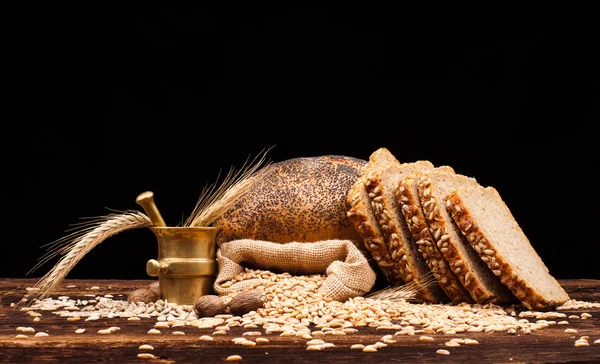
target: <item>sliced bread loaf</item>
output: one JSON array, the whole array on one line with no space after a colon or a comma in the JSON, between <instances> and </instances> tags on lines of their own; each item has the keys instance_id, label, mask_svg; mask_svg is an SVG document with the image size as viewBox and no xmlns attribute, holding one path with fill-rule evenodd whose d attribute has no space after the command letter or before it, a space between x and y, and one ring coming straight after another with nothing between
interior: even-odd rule
<instances>
[{"instance_id":1,"label":"sliced bread loaf","mask_svg":"<svg viewBox=\"0 0 600 364\"><path fill-rule=\"evenodd\" d=\"M383 274L391 285L400 285L404 284L403 278L396 268L396 264L392 258L384 237L373 211L372 202L366 187L370 182L369 175L377 170L384 168L389 165L399 162L391 152L386 148L381 147L370 155L369 160L362 170L360 175L350 188L347 197L350 207L347 212L347 216L361 237L365 247L368 250Z\"/></svg>"},{"instance_id":2,"label":"sliced bread loaf","mask_svg":"<svg viewBox=\"0 0 600 364\"><path fill-rule=\"evenodd\" d=\"M413 283L416 289L416 298L428 302L443 302L449 299L440 287L424 259L422 254L417 250L417 246L400 210L396 195L399 181L406 176L415 171L425 171L434 169L434 165L428 161L418 161L413 163L391 163L388 167L376 169L367 177L369 181L366 185L366 189L371 200L373 212L378 225L382 233L396 268L405 283Z\"/></svg>"},{"instance_id":3,"label":"sliced bread loaf","mask_svg":"<svg viewBox=\"0 0 600 364\"><path fill-rule=\"evenodd\" d=\"M560 305L569 300L568 294L552 275L535 250L496 189L492 187L485 187L472 184L462 186L447 196L447 207L458 226L474 249L493 272L513 293L527 308L537 310L548 310Z\"/></svg>"},{"instance_id":4,"label":"sliced bread loaf","mask_svg":"<svg viewBox=\"0 0 600 364\"><path fill-rule=\"evenodd\" d=\"M435 242L424 215L423 210L418 194L417 179L424 174L417 172L403 178L399 181L396 193L396 198L403 216L412 235L418 250L436 279L439 285L443 290L448 298L453 302L473 302L469 293L464 287L456 275L450 268L439 248ZM455 173L451 167L443 166L438 168L439 172Z\"/></svg>"},{"instance_id":5,"label":"sliced bread loaf","mask_svg":"<svg viewBox=\"0 0 600 364\"><path fill-rule=\"evenodd\" d=\"M476 188L479 184L476 179L456 173L440 173L435 171L427 172L417 180L419 198L423 207L424 214L436 243L450 267L470 294L474 301L478 303L492 303L499 304L519 301L491 270L465 238L446 209L445 198L452 192L460 188Z\"/></svg>"}]
</instances>

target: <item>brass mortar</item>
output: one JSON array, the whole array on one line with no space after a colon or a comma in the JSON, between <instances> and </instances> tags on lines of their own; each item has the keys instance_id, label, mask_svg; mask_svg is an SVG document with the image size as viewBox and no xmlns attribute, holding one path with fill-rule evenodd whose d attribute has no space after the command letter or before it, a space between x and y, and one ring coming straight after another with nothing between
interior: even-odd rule
<instances>
[{"instance_id":1,"label":"brass mortar","mask_svg":"<svg viewBox=\"0 0 600 364\"><path fill-rule=\"evenodd\" d=\"M174 303L186 305L192 305L200 296L211 294L215 277L217 272L216 251L216 236L220 228L212 227L149 227L158 239L158 260L150 259L146 265L147 274L153 277L158 276L161 295L161 298Z\"/></svg>"},{"instance_id":2,"label":"brass mortar","mask_svg":"<svg viewBox=\"0 0 600 364\"><path fill-rule=\"evenodd\" d=\"M199 297L211 293L217 271L216 252L216 237L220 229L215 227L167 227L154 201L154 195L152 191L146 191L137 196L136 202L143 207L153 224L150 229L158 239L158 260L150 259L146 265L147 274L153 277L158 276L161 298L174 303L185 305L193 305Z\"/></svg>"}]
</instances>

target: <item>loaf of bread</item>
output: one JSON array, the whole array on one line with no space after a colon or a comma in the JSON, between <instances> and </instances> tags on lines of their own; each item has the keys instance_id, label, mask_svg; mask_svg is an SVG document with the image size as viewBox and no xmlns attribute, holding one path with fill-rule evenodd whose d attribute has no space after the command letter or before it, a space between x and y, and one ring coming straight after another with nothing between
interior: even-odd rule
<instances>
[{"instance_id":1,"label":"loaf of bread","mask_svg":"<svg viewBox=\"0 0 600 364\"><path fill-rule=\"evenodd\" d=\"M498 192L495 188L475 185L467 185L459 188L449 194L446 198L446 203L448 208L461 231L474 249L491 270L513 293L527 308L535 310L545 310L552 309L566 302L569 298L568 294L555 278L550 274L549 270L535 250Z\"/></svg>"},{"instance_id":2,"label":"loaf of bread","mask_svg":"<svg viewBox=\"0 0 600 364\"><path fill-rule=\"evenodd\" d=\"M281 243L294 242L312 242L333 239L344 239L356 241L358 246L362 247L362 240L345 213L351 208L346 198L351 185L356 181L367 161L355 158L335 155L294 158L270 164L263 168L265 178L238 198L233 206L211 224L222 229L217 236L218 243L239 239L253 239Z\"/></svg>"}]
</instances>

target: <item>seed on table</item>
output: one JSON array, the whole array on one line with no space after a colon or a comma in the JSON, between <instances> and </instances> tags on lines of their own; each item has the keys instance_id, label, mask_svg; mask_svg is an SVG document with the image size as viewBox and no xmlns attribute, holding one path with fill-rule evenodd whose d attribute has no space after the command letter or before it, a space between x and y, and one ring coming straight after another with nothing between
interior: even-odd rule
<instances>
[{"instance_id":1,"label":"seed on table","mask_svg":"<svg viewBox=\"0 0 600 364\"><path fill-rule=\"evenodd\" d=\"M15 339L28 339L28 336L23 334L19 334L15 336Z\"/></svg>"},{"instance_id":2,"label":"seed on table","mask_svg":"<svg viewBox=\"0 0 600 364\"><path fill-rule=\"evenodd\" d=\"M186 334L182 331L174 331L172 334L176 336L183 336Z\"/></svg>"},{"instance_id":3,"label":"seed on table","mask_svg":"<svg viewBox=\"0 0 600 364\"><path fill-rule=\"evenodd\" d=\"M98 290L101 288L98 286L94 286L90 287L90 290Z\"/></svg>"},{"instance_id":4,"label":"seed on table","mask_svg":"<svg viewBox=\"0 0 600 364\"><path fill-rule=\"evenodd\" d=\"M154 326L156 328L168 328L170 327L169 323L165 322L156 322Z\"/></svg>"},{"instance_id":5,"label":"seed on table","mask_svg":"<svg viewBox=\"0 0 600 364\"><path fill-rule=\"evenodd\" d=\"M245 340L241 341L241 345L244 346L256 346L256 342L250 340L244 339Z\"/></svg>"},{"instance_id":6,"label":"seed on table","mask_svg":"<svg viewBox=\"0 0 600 364\"><path fill-rule=\"evenodd\" d=\"M131 321L138 321L142 320L138 317L134 316L132 317L130 317L126 320Z\"/></svg>"},{"instance_id":7,"label":"seed on table","mask_svg":"<svg viewBox=\"0 0 600 364\"><path fill-rule=\"evenodd\" d=\"M320 345L310 345L308 346L307 346L306 350L309 351L320 351L321 349Z\"/></svg>"},{"instance_id":8,"label":"seed on table","mask_svg":"<svg viewBox=\"0 0 600 364\"><path fill-rule=\"evenodd\" d=\"M49 334L45 332L39 332L34 335L36 337L45 337L49 336Z\"/></svg>"},{"instance_id":9,"label":"seed on table","mask_svg":"<svg viewBox=\"0 0 600 364\"><path fill-rule=\"evenodd\" d=\"M112 334L113 332L111 330L107 329L100 329L102 330L98 330L98 334L106 335L108 334Z\"/></svg>"},{"instance_id":10,"label":"seed on table","mask_svg":"<svg viewBox=\"0 0 600 364\"><path fill-rule=\"evenodd\" d=\"M33 322L39 322L40 321L40 317L35 317L33 320Z\"/></svg>"},{"instance_id":11,"label":"seed on table","mask_svg":"<svg viewBox=\"0 0 600 364\"><path fill-rule=\"evenodd\" d=\"M117 331L120 330L120 327L112 326L107 329L110 330L112 334L113 333Z\"/></svg>"},{"instance_id":12,"label":"seed on table","mask_svg":"<svg viewBox=\"0 0 600 364\"><path fill-rule=\"evenodd\" d=\"M435 352L438 354L443 355L448 355L451 353L447 350L443 349L439 349Z\"/></svg>"},{"instance_id":13,"label":"seed on table","mask_svg":"<svg viewBox=\"0 0 600 364\"><path fill-rule=\"evenodd\" d=\"M468 338L464 340L464 344L467 345L478 345L479 343L478 341L473 339L468 339Z\"/></svg>"},{"instance_id":14,"label":"seed on table","mask_svg":"<svg viewBox=\"0 0 600 364\"><path fill-rule=\"evenodd\" d=\"M326 343L323 340L319 339L313 339L311 340L306 342L307 347L308 346L313 345L320 345Z\"/></svg>"},{"instance_id":15,"label":"seed on table","mask_svg":"<svg viewBox=\"0 0 600 364\"><path fill-rule=\"evenodd\" d=\"M140 345L138 349L143 351L144 350L154 350L154 347L150 345L146 344L142 344L144 345Z\"/></svg>"},{"instance_id":16,"label":"seed on table","mask_svg":"<svg viewBox=\"0 0 600 364\"><path fill-rule=\"evenodd\" d=\"M461 344L455 341L449 341L445 343L445 346L452 347L459 347Z\"/></svg>"},{"instance_id":17,"label":"seed on table","mask_svg":"<svg viewBox=\"0 0 600 364\"><path fill-rule=\"evenodd\" d=\"M354 344L349 348L352 350L360 350L364 349L365 346L362 344Z\"/></svg>"},{"instance_id":18,"label":"seed on table","mask_svg":"<svg viewBox=\"0 0 600 364\"><path fill-rule=\"evenodd\" d=\"M593 344L600 344L600 339L596 339L598 340L595 340Z\"/></svg>"},{"instance_id":19,"label":"seed on table","mask_svg":"<svg viewBox=\"0 0 600 364\"><path fill-rule=\"evenodd\" d=\"M363 352L372 353L379 351L375 345L366 345L362 350Z\"/></svg>"},{"instance_id":20,"label":"seed on table","mask_svg":"<svg viewBox=\"0 0 600 364\"><path fill-rule=\"evenodd\" d=\"M576 340L574 344L575 347L578 347L589 346L589 342L586 340Z\"/></svg>"},{"instance_id":21,"label":"seed on table","mask_svg":"<svg viewBox=\"0 0 600 364\"><path fill-rule=\"evenodd\" d=\"M229 361L237 361L242 360L242 357L239 355L232 355L228 356L226 360Z\"/></svg>"},{"instance_id":22,"label":"seed on table","mask_svg":"<svg viewBox=\"0 0 600 364\"><path fill-rule=\"evenodd\" d=\"M223 330L219 330L215 331L211 334L214 335L226 335L227 333L227 331Z\"/></svg>"},{"instance_id":23,"label":"seed on table","mask_svg":"<svg viewBox=\"0 0 600 364\"><path fill-rule=\"evenodd\" d=\"M155 357L156 356L150 353L140 353L136 355L138 356L137 357L141 359L154 359Z\"/></svg>"},{"instance_id":24,"label":"seed on table","mask_svg":"<svg viewBox=\"0 0 600 364\"><path fill-rule=\"evenodd\" d=\"M256 339L256 343L268 343L269 341L269 339L268 338L260 337Z\"/></svg>"},{"instance_id":25,"label":"seed on table","mask_svg":"<svg viewBox=\"0 0 600 364\"><path fill-rule=\"evenodd\" d=\"M564 321L560 321L556 324L561 325L568 325L569 323L568 321L562 320Z\"/></svg>"},{"instance_id":26,"label":"seed on table","mask_svg":"<svg viewBox=\"0 0 600 364\"><path fill-rule=\"evenodd\" d=\"M568 329L567 329L563 332L568 333L577 333L578 331L574 329L570 328Z\"/></svg>"},{"instance_id":27,"label":"seed on table","mask_svg":"<svg viewBox=\"0 0 600 364\"><path fill-rule=\"evenodd\" d=\"M86 329L82 328L75 330L76 335L77 334L81 334L84 333Z\"/></svg>"},{"instance_id":28,"label":"seed on table","mask_svg":"<svg viewBox=\"0 0 600 364\"><path fill-rule=\"evenodd\" d=\"M200 336L199 340L204 341L214 341L214 340L211 336L205 335L201 335L203 336Z\"/></svg>"},{"instance_id":29,"label":"seed on table","mask_svg":"<svg viewBox=\"0 0 600 364\"><path fill-rule=\"evenodd\" d=\"M571 319L578 319L581 318L577 315L569 315L568 318Z\"/></svg>"},{"instance_id":30,"label":"seed on table","mask_svg":"<svg viewBox=\"0 0 600 364\"><path fill-rule=\"evenodd\" d=\"M162 331L152 328L154 329L150 329L147 333L148 334L160 334L161 332Z\"/></svg>"},{"instance_id":31,"label":"seed on table","mask_svg":"<svg viewBox=\"0 0 600 364\"><path fill-rule=\"evenodd\" d=\"M419 339L419 341L428 342L433 342L436 340L432 337L428 336L420 336Z\"/></svg>"},{"instance_id":32,"label":"seed on table","mask_svg":"<svg viewBox=\"0 0 600 364\"><path fill-rule=\"evenodd\" d=\"M24 333L35 333L35 329L31 327L22 327L24 328L20 328L22 329L17 331L20 331Z\"/></svg>"}]
</instances>

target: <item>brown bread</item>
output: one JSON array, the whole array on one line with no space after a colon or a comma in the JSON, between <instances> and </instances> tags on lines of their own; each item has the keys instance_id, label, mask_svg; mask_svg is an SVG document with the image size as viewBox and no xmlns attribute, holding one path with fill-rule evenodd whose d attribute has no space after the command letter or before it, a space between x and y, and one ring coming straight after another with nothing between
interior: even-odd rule
<instances>
[{"instance_id":1,"label":"brown bread","mask_svg":"<svg viewBox=\"0 0 600 364\"><path fill-rule=\"evenodd\" d=\"M255 186L238 198L234 205L211 225L222 228L217 238L218 243L239 239L254 239L282 243L293 242L311 242L332 239L345 239L360 242L361 238L346 215L350 208L347 197L351 185L356 181L367 162L363 160L346 156L326 155L327 156L295 158L275 163L264 167L267 176L264 182Z\"/></svg>"},{"instance_id":2,"label":"brown bread","mask_svg":"<svg viewBox=\"0 0 600 364\"><path fill-rule=\"evenodd\" d=\"M450 193L447 197L447 207L458 226L476 252L487 265L526 307L533 310L549 310L566 302L569 298L568 294L552 275L535 250L496 189L492 187L486 187L475 185L466 185Z\"/></svg>"},{"instance_id":3,"label":"brown bread","mask_svg":"<svg viewBox=\"0 0 600 364\"><path fill-rule=\"evenodd\" d=\"M424 214L436 243L447 262L476 303L494 303L499 304L519 301L491 270L466 240L454 222L445 205L445 198L457 188L478 186L478 182L474 178L454 173L441 173L434 171L426 172L417 182L419 198L424 209Z\"/></svg>"},{"instance_id":4,"label":"brown bread","mask_svg":"<svg viewBox=\"0 0 600 364\"><path fill-rule=\"evenodd\" d=\"M424 215L423 210L418 194L417 180L421 174L414 173L399 181L396 196L402 213L412 235L418 250L424 258L431 271L448 298L453 302L471 302L473 301L469 293L464 287L456 275L450 268L434 239L430 231L429 226ZM438 167L438 171L446 171L449 173L454 173L453 169L445 167Z\"/></svg>"},{"instance_id":5,"label":"brown bread","mask_svg":"<svg viewBox=\"0 0 600 364\"><path fill-rule=\"evenodd\" d=\"M391 164L399 162L387 148L380 148L370 155L367 165L364 167L360 176L351 187L347 196L347 200L350 205L347 215L362 239L364 246L369 252L375 262L391 285L400 285L404 284L403 275L398 271L397 263L392 258L383 234L377 222L377 219L373 211L372 201L367 191L367 187L370 182L369 178L372 173Z\"/></svg>"},{"instance_id":6,"label":"brown bread","mask_svg":"<svg viewBox=\"0 0 600 364\"><path fill-rule=\"evenodd\" d=\"M397 271L405 283L414 282L417 291L416 298L429 302L440 302L447 301L448 297L440 287L437 280L433 275L422 254L417 250L417 246L402 214L396 196L399 180L416 171L426 171L435 168L430 161L418 161L411 163L392 163L387 167L374 170L368 177L369 182L366 186L372 204L376 222L381 230Z\"/></svg>"}]
</instances>

